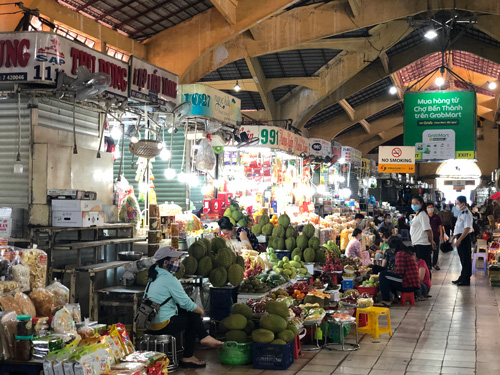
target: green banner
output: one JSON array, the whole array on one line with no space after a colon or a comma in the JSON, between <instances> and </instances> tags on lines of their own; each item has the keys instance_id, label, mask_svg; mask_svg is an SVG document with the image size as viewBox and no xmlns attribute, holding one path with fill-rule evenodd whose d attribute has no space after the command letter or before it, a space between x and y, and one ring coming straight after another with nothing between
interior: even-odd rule
<instances>
[{"instance_id":1,"label":"green banner","mask_svg":"<svg viewBox=\"0 0 500 375\"><path fill-rule=\"evenodd\" d=\"M472 91L428 91L424 92L406 92L404 98L404 146L415 146L416 162L431 162L453 159L476 159L476 94Z\"/></svg>"}]
</instances>

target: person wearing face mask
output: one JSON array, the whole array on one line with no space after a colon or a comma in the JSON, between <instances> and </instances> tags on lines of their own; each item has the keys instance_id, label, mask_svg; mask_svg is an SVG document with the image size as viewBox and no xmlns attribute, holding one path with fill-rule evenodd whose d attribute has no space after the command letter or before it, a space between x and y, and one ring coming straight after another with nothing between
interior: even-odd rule
<instances>
[{"instance_id":1,"label":"person wearing face mask","mask_svg":"<svg viewBox=\"0 0 500 375\"><path fill-rule=\"evenodd\" d=\"M475 244L477 240L477 239L480 235L480 223L482 219L481 213L480 213L476 203L471 204L471 210L473 217L473 224L472 243Z\"/></svg>"},{"instance_id":2,"label":"person wearing face mask","mask_svg":"<svg viewBox=\"0 0 500 375\"><path fill-rule=\"evenodd\" d=\"M444 231L444 227L440 216L435 213L435 207L433 202L428 202L426 208L430 223L432 229L433 239L436 244L436 249L433 249L432 265L436 271L441 269L438 265L439 251L439 244L443 241Z\"/></svg>"},{"instance_id":3,"label":"person wearing face mask","mask_svg":"<svg viewBox=\"0 0 500 375\"><path fill-rule=\"evenodd\" d=\"M460 212L454 230L453 244L457 249L462 267L462 270L459 278L451 283L460 286L469 286L472 268L471 255L471 233L473 225L473 215L467 207L466 198L465 196L459 196L456 200L456 207Z\"/></svg>"},{"instance_id":4,"label":"person wearing face mask","mask_svg":"<svg viewBox=\"0 0 500 375\"><path fill-rule=\"evenodd\" d=\"M359 228L355 228L352 234L352 238L349 243L346 249L345 253L347 257L354 258L362 258L362 246L361 244L362 232Z\"/></svg>"},{"instance_id":5,"label":"person wearing face mask","mask_svg":"<svg viewBox=\"0 0 500 375\"><path fill-rule=\"evenodd\" d=\"M379 230L383 229L384 230L388 231L391 233L393 232L394 228L394 226L391 220L391 216L390 214L386 214L384 217L384 221L379 225Z\"/></svg>"},{"instance_id":6,"label":"person wearing face mask","mask_svg":"<svg viewBox=\"0 0 500 375\"><path fill-rule=\"evenodd\" d=\"M430 270L432 267L432 262L431 258L432 254L432 250L438 248L433 237L432 228L430 224L430 219L426 211L426 207L421 196L417 196L412 199L411 208L417 213L411 223L410 230L410 234L412 245L415 248L419 258L420 259L424 259Z\"/></svg>"},{"instance_id":7,"label":"person wearing face mask","mask_svg":"<svg viewBox=\"0 0 500 375\"><path fill-rule=\"evenodd\" d=\"M448 237L451 237L451 229L453 225L453 215L448 205L445 204L443 207L443 210L439 212L439 215L443 224L445 232Z\"/></svg>"}]
</instances>

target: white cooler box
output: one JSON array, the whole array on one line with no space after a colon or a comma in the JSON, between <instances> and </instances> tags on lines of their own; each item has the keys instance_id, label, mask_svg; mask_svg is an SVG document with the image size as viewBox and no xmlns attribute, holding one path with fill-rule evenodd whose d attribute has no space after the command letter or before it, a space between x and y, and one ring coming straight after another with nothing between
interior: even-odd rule
<instances>
[{"instance_id":1,"label":"white cooler box","mask_svg":"<svg viewBox=\"0 0 500 375\"><path fill-rule=\"evenodd\" d=\"M100 211L73 211L52 211L52 226L59 227L85 227L100 226L104 224L105 222L104 212Z\"/></svg>"}]
</instances>

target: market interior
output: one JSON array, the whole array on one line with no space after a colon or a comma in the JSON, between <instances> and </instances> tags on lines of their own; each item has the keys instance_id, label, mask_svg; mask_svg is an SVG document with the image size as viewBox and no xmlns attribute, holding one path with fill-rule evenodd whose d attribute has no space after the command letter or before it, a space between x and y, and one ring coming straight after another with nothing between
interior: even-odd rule
<instances>
[{"instance_id":1,"label":"market interior","mask_svg":"<svg viewBox=\"0 0 500 375\"><path fill-rule=\"evenodd\" d=\"M464 1L318 0L31 0L0 4L0 374L41 375L151 375L208 373L293 374L309 372L341 374L487 374L500 369L500 361L493 355L500 329L497 295L500 284L500 139L500 10L497 0Z\"/></svg>"}]
</instances>

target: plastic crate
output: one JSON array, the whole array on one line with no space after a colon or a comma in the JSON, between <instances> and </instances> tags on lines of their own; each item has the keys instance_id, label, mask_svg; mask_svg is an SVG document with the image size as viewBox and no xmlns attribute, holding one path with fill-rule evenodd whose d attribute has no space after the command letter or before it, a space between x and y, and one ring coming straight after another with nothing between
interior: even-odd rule
<instances>
[{"instance_id":1,"label":"plastic crate","mask_svg":"<svg viewBox=\"0 0 500 375\"><path fill-rule=\"evenodd\" d=\"M371 296L375 296L378 292L378 287L370 287L356 286L355 288L357 289L360 294L365 293L366 293Z\"/></svg>"},{"instance_id":2,"label":"plastic crate","mask_svg":"<svg viewBox=\"0 0 500 375\"><path fill-rule=\"evenodd\" d=\"M275 252L277 256L278 259L281 260L286 256L287 257L290 259L292 251L282 250L275 250Z\"/></svg>"},{"instance_id":3,"label":"plastic crate","mask_svg":"<svg viewBox=\"0 0 500 375\"><path fill-rule=\"evenodd\" d=\"M342 284L342 288L344 291L355 288L354 287L354 279L343 279Z\"/></svg>"},{"instance_id":4,"label":"plastic crate","mask_svg":"<svg viewBox=\"0 0 500 375\"><path fill-rule=\"evenodd\" d=\"M264 344L256 343L253 344L253 369L278 370L285 370L290 367L294 360L294 342L293 340L285 345Z\"/></svg>"},{"instance_id":5,"label":"plastic crate","mask_svg":"<svg viewBox=\"0 0 500 375\"><path fill-rule=\"evenodd\" d=\"M244 365L252 363L252 343L238 343L233 341L229 341L224 343L222 347L218 349L218 355L221 363L229 365Z\"/></svg>"},{"instance_id":6,"label":"plastic crate","mask_svg":"<svg viewBox=\"0 0 500 375\"><path fill-rule=\"evenodd\" d=\"M231 314L232 305L237 302L238 296L238 292L239 286L233 287L228 286L226 287L214 288L210 288L210 317L216 321L220 321L227 317Z\"/></svg>"}]
</instances>

